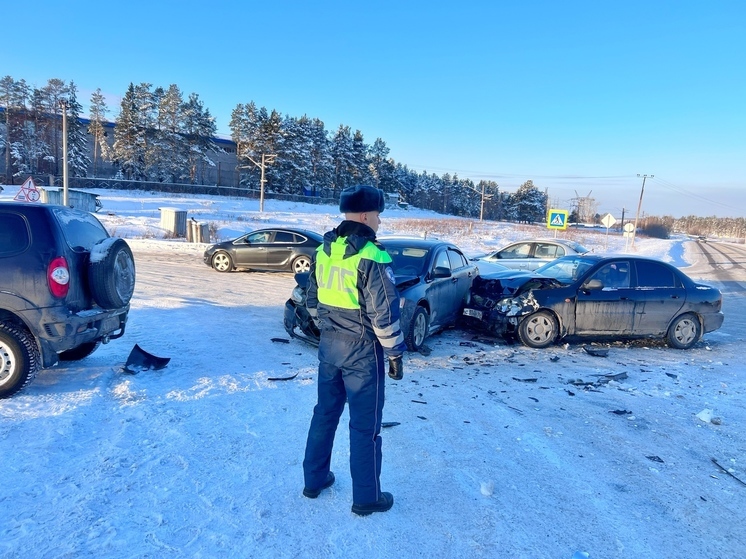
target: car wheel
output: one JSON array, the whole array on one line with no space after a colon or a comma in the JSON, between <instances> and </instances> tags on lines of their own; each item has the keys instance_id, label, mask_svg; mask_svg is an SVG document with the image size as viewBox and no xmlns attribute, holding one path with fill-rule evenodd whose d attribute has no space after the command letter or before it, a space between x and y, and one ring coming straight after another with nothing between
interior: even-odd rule
<instances>
[{"instance_id":1,"label":"car wheel","mask_svg":"<svg viewBox=\"0 0 746 559\"><path fill-rule=\"evenodd\" d=\"M518 328L518 334L521 342L528 347L537 348L542 348L547 347L555 341L558 335L558 324L556 318L550 313L546 311L539 311L528 316L522 320Z\"/></svg>"},{"instance_id":2,"label":"car wheel","mask_svg":"<svg viewBox=\"0 0 746 559\"><path fill-rule=\"evenodd\" d=\"M667 336L668 343L673 347L679 349L689 349L698 341L701 335L701 326L699 320L694 314L686 313L676 318L670 326Z\"/></svg>"},{"instance_id":3,"label":"car wheel","mask_svg":"<svg viewBox=\"0 0 746 559\"><path fill-rule=\"evenodd\" d=\"M0 398L6 398L18 392L31 382L40 368L40 362L38 348L31 334L24 330L8 323L0 323Z\"/></svg>"},{"instance_id":4,"label":"car wheel","mask_svg":"<svg viewBox=\"0 0 746 559\"><path fill-rule=\"evenodd\" d=\"M293 273L309 272L311 265L311 259L307 256L299 256L293 261L291 266Z\"/></svg>"},{"instance_id":5,"label":"car wheel","mask_svg":"<svg viewBox=\"0 0 746 559\"><path fill-rule=\"evenodd\" d=\"M96 351L101 344L100 340L89 342L87 342L69 350L64 351L58 354L59 359L62 361L75 361L83 359Z\"/></svg>"},{"instance_id":6,"label":"car wheel","mask_svg":"<svg viewBox=\"0 0 746 559\"><path fill-rule=\"evenodd\" d=\"M228 253L221 251L214 253L212 260L212 266L216 271L221 272L229 272L233 270L233 264L231 256Z\"/></svg>"},{"instance_id":7,"label":"car wheel","mask_svg":"<svg viewBox=\"0 0 746 559\"><path fill-rule=\"evenodd\" d=\"M131 249L123 239L117 238L99 255L91 258L88 269L88 279L93 298L99 306L105 309L116 309L128 305L134 293L135 277L135 265Z\"/></svg>"},{"instance_id":8,"label":"car wheel","mask_svg":"<svg viewBox=\"0 0 746 559\"><path fill-rule=\"evenodd\" d=\"M428 334L429 316L427 310L421 306L417 306L414 312L405 337L405 342L409 350L413 352L417 352L421 349Z\"/></svg>"}]
</instances>

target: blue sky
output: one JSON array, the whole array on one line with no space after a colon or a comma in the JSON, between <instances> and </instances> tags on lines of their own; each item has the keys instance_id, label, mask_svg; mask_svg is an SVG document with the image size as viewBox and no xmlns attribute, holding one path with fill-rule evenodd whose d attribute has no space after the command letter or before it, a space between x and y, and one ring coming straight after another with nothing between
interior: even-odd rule
<instances>
[{"instance_id":1,"label":"blue sky","mask_svg":"<svg viewBox=\"0 0 746 559\"><path fill-rule=\"evenodd\" d=\"M29 10L19 2L8 12L0 49L0 72L41 88L50 77L76 81L83 104L98 86L108 95L112 118L129 83L177 84L186 95L195 91L216 118L219 132L228 135L230 114L238 103L252 102L288 115L319 117L332 132L342 123L362 132L368 144L380 136L391 150L390 156L413 169L497 181L501 189L513 191L527 179L548 192L552 205L567 208L576 194L595 197L599 213L636 213L642 182L638 174L655 175L645 183L643 214L746 216L746 2L739 1L506 1L442 2L437 0L383 1L365 3L334 1L215 2L133 0L128 3L38 0L34 5L34 25L29 24Z\"/></svg>"}]
</instances>

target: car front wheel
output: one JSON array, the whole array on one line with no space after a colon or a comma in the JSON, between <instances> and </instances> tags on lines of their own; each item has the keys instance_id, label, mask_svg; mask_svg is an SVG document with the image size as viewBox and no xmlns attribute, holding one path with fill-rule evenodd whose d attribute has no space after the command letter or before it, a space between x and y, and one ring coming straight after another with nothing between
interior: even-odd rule
<instances>
[{"instance_id":1,"label":"car front wheel","mask_svg":"<svg viewBox=\"0 0 746 559\"><path fill-rule=\"evenodd\" d=\"M701 326L699 321L695 315L688 313L676 318L670 326L667 336L668 343L673 347L679 349L689 349L698 341L701 335Z\"/></svg>"},{"instance_id":2,"label":"car front wheel","mask_svg":"<svg viewBox=\"0 0 746 559\"><path fill-rule=\"evenodd\" d=\"M40 360L37 346L32 336L27 331L7 323L0 323L0 398L9 397L22 389L33 380L40 366Z\"/></svg>"},{"instance_id":3,"label":"car front wheel","mask_svg":"<svg viewBox=\"0 0 746 559\"><path fill-rule=\"evenodd\" d=\"M228 272L232 271L233 267L233 263L231 258L229 254L223 251L215 253L212 259L212 266L216 271L221 272Z\"/></svg>"},{"instance_id":4,"label":"car front wheel","mask_svg":"<svg viewBox=\"0 0 746 559\"><path fill-rule=\"evenodd\" d=\"M405 337L405 342L410 352L418 352L422 347L426 338L428 333L429 315L425 308L418 306L414 312Z\"/></svg>"},{"instance_id":5,"label":"car front wheel","mask_svg":"<svg viewBox=\"0 0 746 559\"><path fill-rule=\"evenodd\" d=\"M523 319L518 328L518 334L521 342L528 347L537 348L544 348L554 343L558 335L558 325L557 321L553 315L546 311L538 311Z\"/></svg>"}]
</instances>

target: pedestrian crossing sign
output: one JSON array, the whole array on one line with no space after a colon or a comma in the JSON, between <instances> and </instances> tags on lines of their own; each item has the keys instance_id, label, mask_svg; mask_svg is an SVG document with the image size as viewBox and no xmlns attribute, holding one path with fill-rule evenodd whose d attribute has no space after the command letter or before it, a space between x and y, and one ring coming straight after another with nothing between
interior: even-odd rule
<instances>
[{"instance_id":1,"label":"pedestrian crossing sign","mask_svg":"<svg viewBox=\"0 0 746 559\"><path fill-rule=\"evenodd\" d=\"M548 213L547 224L547 229L560 229L565 230L567 226L569 212L566 210L551 209Z\"/></svg>"}]
</instances>

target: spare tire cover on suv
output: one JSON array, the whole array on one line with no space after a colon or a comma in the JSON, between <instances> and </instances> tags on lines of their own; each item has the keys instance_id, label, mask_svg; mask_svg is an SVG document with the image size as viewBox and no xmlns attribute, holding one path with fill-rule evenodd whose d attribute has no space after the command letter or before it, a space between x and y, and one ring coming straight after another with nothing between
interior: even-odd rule
<instances>
[{"instance_id":1,"label":"spare tire cover on suv","mask_svg":"<svg viewBox=\"0 0 746 559\"><path fill-rule=\"evenodd\" d=\"M111 237L103 240L91 249L88 273L89 286L95 302L104 309L114 309L126 306L130 301L134 292L135 278L135 268L134 259L130 247L123 239Z\"/></svg>"}]
</instances>

